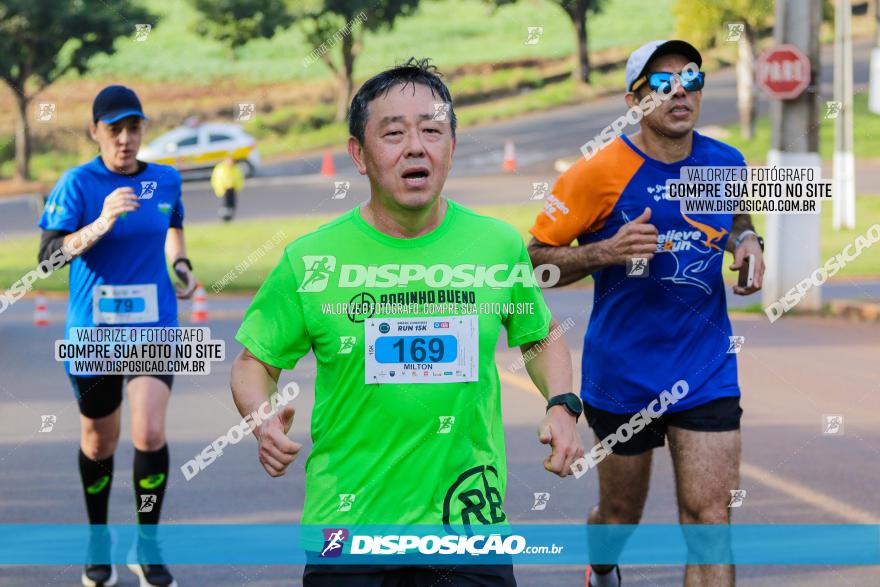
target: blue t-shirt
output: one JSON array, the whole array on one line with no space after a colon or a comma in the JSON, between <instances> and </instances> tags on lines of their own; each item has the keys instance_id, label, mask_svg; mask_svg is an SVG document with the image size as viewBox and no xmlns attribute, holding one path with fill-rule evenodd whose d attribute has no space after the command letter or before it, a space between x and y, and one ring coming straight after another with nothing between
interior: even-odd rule
<instances>
[{"instance_id":1,"label":"blue t-shirt","mask_svg":"<svg viewBox=\"0 0 880 587\"><path fill-rule=\"evenodd\" d=\"M41 229L74 232L95 221L100 215L105 198L116 188L131 186L139 199L140 208L119 218L111 229L94 246L70 263L69 288L69 302L65 331L67 338L71 327L86 327L97 326L93 314L93 293L97 286L121 286L144 285L155 288L158 320L147 322L131 322L132 326L178 326L176 295L168 273L164 246L169 227L182 228L184 210L181 195L181 177L177 170L169 166L150 163L141 172L131 176L114 173L107 168L100 157L65 172L51 192L39 222ZM119 308L101 304L104 311L142 309L144 304L137 300L133 307Z\"/></svg>"},{"instance_id":2,"label":"blue t-shirt","mask_svg":"<svg viewBox=\"0 0 880 587\"><path fill-rule=\"evenodd\" d=\"M731 331L722 273L725 245L732 226L732 214L681 214L679 201L663 200L666 180L679 177L682 166L742 166L746 164L738 150L694 131L692 154L684 160L670 165L650 158L625 137L617 139L589 160L580 160L559 178L531 232L542 243L567 247L575 238L580 245L609 239L626 223L640 216L646 207L651 209L650 223L658 229L657 249L644 278L627 277L625 266L610 266L594 274L595 298L589 325L584 339L581 396L589 405L614 413L637 413L680 378L688 381L688 395L668 407L669 413L691 408L719 398L739 395L736 355L729 352Z\"/></svg>"}]
</instances>

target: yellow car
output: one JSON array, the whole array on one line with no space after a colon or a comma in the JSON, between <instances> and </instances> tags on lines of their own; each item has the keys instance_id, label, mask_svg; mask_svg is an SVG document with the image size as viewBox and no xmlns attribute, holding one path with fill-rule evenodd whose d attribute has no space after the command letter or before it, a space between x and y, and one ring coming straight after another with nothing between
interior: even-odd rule
<instances>
[{"instance_id":1,"label":"yellow car","mask_svg":"<svg viewBox=\"0 0 880 587\"><path fill-rule=\"evenodd\" d=\"M230 154L241 165L248 178L255 173L260 164L260 157L255 138L248 134L240 127L234 124L222 123L206 123L198 125L179 127L157 138L141 149L138 154L138 159L149 162L171 165L181 171L188 171L210 169Z\"/></svg>"}]
</instances>

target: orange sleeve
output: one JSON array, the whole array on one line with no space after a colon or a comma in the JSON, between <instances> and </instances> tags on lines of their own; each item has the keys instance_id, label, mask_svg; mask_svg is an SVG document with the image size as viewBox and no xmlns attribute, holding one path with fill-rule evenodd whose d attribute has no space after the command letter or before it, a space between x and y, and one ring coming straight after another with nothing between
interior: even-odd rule
<instances>
[{"instance_id":1,"label":"orange sleeve","mask_svg":"<svg viewBox=\"0 0 880 587\"><path fill-rule=\"evenodd\" d=\"M589 159L581 158L558 178L550 195L545 196L544 209L539 213L530 233L540 242L554 246L568 246L582 234L600 229L612 211L622 192L643 163L643 158L619 138Z\"/></svg>"}]
</instances>

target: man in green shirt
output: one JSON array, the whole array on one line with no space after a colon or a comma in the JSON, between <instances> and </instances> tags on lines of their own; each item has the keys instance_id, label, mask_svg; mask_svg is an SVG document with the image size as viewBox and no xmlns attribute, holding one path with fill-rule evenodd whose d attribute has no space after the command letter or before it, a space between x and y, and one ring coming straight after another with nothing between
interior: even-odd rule
<instances>
[{"instance_id":1,"label":"man in green shirt","mask_svg":"<svg viewBox=\"0 0 880 587\"><path fill-rule=\"evenodd\" d=\"M242 415L253 413L276 389L281 369L292 369L312 349L318 362L311 430L313 447L306 464L306 495L302 524L340 527L373 524L460 526L504 524L506 465L499 382L494 353L502 325L509 345L529 351L526 370L549 402L538 437L552 448L543 466L564 478L584 451L575 423L582 407L573 393L569 350L544 301L522 239L514 228L499 220L479 215L441 195L455 148L455 117L449 92L428 60L412 60L369 79L354 97L349 114L349 152L361 174L369 176L371 200L290 244L256 295L235 338L246 348L235 360L231 380L234 399ZM404 578L409 584L480 585L515 586L511 565L447 568L352 567L308 564L303 585L391 585ZM255 428L261 464L272 477L281 476L303 447L286 437L295 411L289 404Z\"/></svg>"}]
</instances>

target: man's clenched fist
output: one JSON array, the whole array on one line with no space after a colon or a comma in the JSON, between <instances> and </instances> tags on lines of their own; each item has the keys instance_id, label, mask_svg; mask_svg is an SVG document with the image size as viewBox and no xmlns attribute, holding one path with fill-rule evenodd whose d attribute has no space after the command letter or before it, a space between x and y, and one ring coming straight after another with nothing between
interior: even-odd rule
<instances>
[{"instance_id":1,"label":"man's clenched fist","mask_svg":"<svg viewBox=\"0 0 880 587\"><path fill-rule=\"evenodd\" d=\"M254 430L258 441L259 453L259 461L270 476L277 477L284 475L287 466L293 462L302 448L301 444L293 441L286 436L292 424L295 412L293 406L287 405L262 423Z\"/></svg>"},{"instance_id":2,"label":"man's clenched fist","mask_svg":"<svg viewBox=\"0 0 880 587\"><path fill-rule=\"evenodd\" d=\"M646 207L641 215L621 227L614 236L602 243L607 264L624 265L632 258L653 258L657 246L658 232L655 226L649 223L651 216L651 209Z\"/></svg>"}]
</instances>

